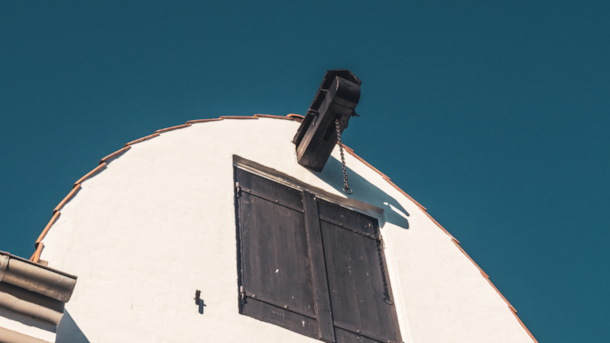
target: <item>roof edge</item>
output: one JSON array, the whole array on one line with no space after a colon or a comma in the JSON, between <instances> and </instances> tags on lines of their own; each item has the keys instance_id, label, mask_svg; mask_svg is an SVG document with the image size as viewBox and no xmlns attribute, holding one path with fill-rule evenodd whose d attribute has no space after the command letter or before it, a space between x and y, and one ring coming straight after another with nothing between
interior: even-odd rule
<instances>
[{"instance_id":1,"label":"roof edge","mask_svg":"<svg viewBox=\"0 0 610 343\"><path fill-rule=\"evenodd\" d=\"M77 277L72 275L11 254L6 252L0 252L0 282L6 283L28 290L65 303L69 301L77 281Z\"/></svg>"}]
</instances>

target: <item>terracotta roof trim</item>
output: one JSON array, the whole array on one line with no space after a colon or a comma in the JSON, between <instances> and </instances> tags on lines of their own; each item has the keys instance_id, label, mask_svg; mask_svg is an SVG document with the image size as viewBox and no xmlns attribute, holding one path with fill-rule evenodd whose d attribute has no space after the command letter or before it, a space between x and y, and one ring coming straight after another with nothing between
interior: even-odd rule
<instances>
[{"instance_id":1,"label":"terracotta roof trim","mask_svg":"<svg viewBox=\"0 0 610 343\"><path fill-rule=\"evenodd\" d=\"M43 230L39 237L38 238L35 243L35 248L39 248L38 247L41 243L41 242L44 238L52 226L60 215L60 211L56 211L51 219Z\"/></svg>"},{"instance_id":2,"label":"terracotta roof trim","mask_svg":"<svg viewBox=\"0 0 610 343\"><path fill-rule=\"evenodd\" d=\"M162 133L191 126L192 124L219 121L227 119L252 119L267 118L287 120L292 120L298 122L302 122L303 116L296 114L289 114L285 116L280 116L261 114L257 114L252 116L222 116L218 118L190 120L184 124L163 129L158 130L152 134L135 140L128 143L121 149L107 156L100 161L100 165L77 181L74 185L73 189L54 210L53 216L35 243L36 251L30 260L38 262L43 246L42 241L51 227L60 215L60 209L80 188L80 184L87 179L106 167L106 161L121 154L127 150L133 145L156 137ZM451 240L460 250L479 270L483 276L502 298L508 306L511 311L528 334L536 343L539 343L519 318L516 309L512 306L491 281L488 276L461 247L459 241L454 237L439 223L428 213L426 208L392 182L390 178L356 154L353 149L343 145L346 151L354 157L377 173L387 182L415 204L442 230L449 236Z\"/></svg>"},{"instance_id":3,"label":"terracotta roof trim","mask_svg":"<svg viewBox=\"0 0 610 343\"><path fill-rule=\"evenodd\" d=\"M41 253L44 246L44 244L40 243L36 248L34 253L30 259L31 262L37 263L39 262Z\"/></svg>"},{"instance_id":4,"label":"terracotta roof trim","mask_svg":"<svg viewBox=\"0 0 610 343\"><path fill-rule=\"evenodd\" d=\"M525 330L535 343L539 343L538 342L533 335L529 330L524 324L516 313L517 312L513 312L513 314L517 320L523 328Z\"/></svg>"},{"instance_id":5,"label":"terracotta roof trim","mask_svg":"<svg viewBox=\"0 0 610 343\"><path fill-rule=\"evenodd\" d=\"M203 123L207 122L216 121L221 121L225 119L221 118L213 118L211 119L205 119L191 120L187 121L187 124Z\"/></svg>"},{"instance_id":6,"label":"terracotta roof trim","mask_svg":"<svg viewBox=\"0 0 610 343\"><path fill-rule=\"evenodd\" d=\"M100 165L106 162L111 159L120 155L130 149L131 147L132 146L128 145L123 148L113 153L112 153L101 159L99 163Z\"/></svg>"},{"instance_id":7,"label":"terracotta roof trim","mask_svg":"<svg viewBox=\"0 0 610 343\"><path fill-rule=\"evenodd\" d=\"M102 170L106 168L106 163L102 162L100 165L82 177L77 181L75 183L73 187L74 188L79 187L82 182L83 182L90 177Z\"/></svg>"},{"instance_id":8,"label":"terracotta roof trim","mask_svg":"<svg viewBox=\"0 0 610 343\"><path fill-rule=\"evenodd\" d=\"M489 279L489 277L478 265L463 249L460 245L460 244L456 239L452 239L452 241L458 248L479 270L482 275L487 279Z\"/></svg>"},{"instance_id":9,"label":"terracotta roof trim","mask_svg":"<svg viewBox=\"0 0 610 343\"><path fill-rule=\"evenodd\" d=\"M343 144L344 149L354 157L363 163L376 172L384 178L387 178L387 180L391 179L388 177L376 168L367 162L355 153L353 149L350 148Z\"/></svg>"},{"instance_id":10,"label":"terracotta roof trim","mask_svg":"<svg viewBox=\"0 0 610 343\"><path fill-rule=\"evenodd\" d=\"M442 230L449 236L450 236L452 240L454 240L459 244L461 243L447 231L449 230L447 230L431 216L423 206L420 206L420 207L426 215L430 219Z\"/></svg>"},{"instance_id":11,"label":"terracotta roof trim","mask_svg":"<svg viewBox=\"0 0 610 343\"><path fill-rule=\"evenodd\" d=\"M289 120L293 121L293 118L286 116L282 116L263 114L255 114L254 117L261 118L267 118L276 119Z\"/></svg>"},{"instance_id":12,"label":"terracotta roof trim","mask_svg":"<svg viewBox=\"0 0 610 343\"><path fill-rule=\"evenodd\" d=\"M77 191L81 189L81 187L80 183L79 183L75 185L72 190L56 207L53 211L53 213L59 212L61 208L74 196Z\"/></svg>"},{"instance_id":13,"label":"terracotta roof trim","mask_svg":"<svg viewBox=\"0 0 610 343\"><path fill-rule=\"evenodd\" d=\"M155 131L155 133L159 133L158 134L167 132L191 126L191 124L187 122L188 123L176 126L166 128Z\"/></svg>"},{"instance_id":14,"label":"terracotta roof trim","mask_svg":"<svg viewBox=\"0 0 610 343\"><path fill-rule=\"evenodd\" d=\"M159 136L159 133L156 132L152 134L141 138L127 143L126 145L125 143L125 147L145 141L155 137Z\"/></svg>"},{"instance_id":15,"label":"terracotta roof trim","mask_svg":"<svg viewBox=\"0 0 610 343\"><path fill-rule=\"evenodd\" d=\"M219 118L224 119L257 119L259 118L255 115L253 116L222 116Z\"/></svg>"},{"instance_id":16,"label":"terracotta roof trim","mask_svg":"<svg viewBox=\"0 0 610 343\"><path fill-rule=\"evenodd\" d=\"M513 307L503 295L497 288L489 278L485 278L488 282L501 297L505 302L508 306L510 310L516 314L517 314L517 310Z\"/></svg>"}]
</instances>

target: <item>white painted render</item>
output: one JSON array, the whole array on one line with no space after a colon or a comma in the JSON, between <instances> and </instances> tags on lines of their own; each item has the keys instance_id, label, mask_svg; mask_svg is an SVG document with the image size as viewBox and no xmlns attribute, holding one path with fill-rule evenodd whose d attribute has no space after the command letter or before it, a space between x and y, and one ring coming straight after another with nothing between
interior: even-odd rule
<instances>
[{"instance_id":1,"label":"white painted render","mask_svg":"<svg viewBox=\"0 0 610 343\"><path fill-rule=\"evenodd\" d=\"M190 127L163 133L158 137L133 145L126 153L108 162L108 167L82 183L82 188L61 210L61 214L46 236L41 258L50 262L49 266L79 276L71 301L66 306L67 313L58 328L57 342L130 342L317 342L312 339L238 313L237 257L233 180L233 154L237 155L290 175L314 186L342 196L342 177L337 147L322 174L313 172L297 164L293 137L300 123L285 120L262 118L256 120L227 120L194 124ZM385 213L380 222L386 247L385 251L403 339L407 343L458 342L469 343L512 342L533 342L500 296L446 234L415 204L385 181L381 176L351 155L346 154L354 198L383 208ZM198 288L206 305L201 315L193 299Z\"/></svg>"},{"instance_id":2,"label":"white painted render","mask_svg":"<svg viewBox=\"0 0 610 343\"><path fill-rule=\"evenodd\" d=\"M55 342L56 338L56 326L53 324L45 322L35 318L18 313L2 307L0 307L0 328L7 329L22 334L48 342Z\"/></svg>"}]
</instances>

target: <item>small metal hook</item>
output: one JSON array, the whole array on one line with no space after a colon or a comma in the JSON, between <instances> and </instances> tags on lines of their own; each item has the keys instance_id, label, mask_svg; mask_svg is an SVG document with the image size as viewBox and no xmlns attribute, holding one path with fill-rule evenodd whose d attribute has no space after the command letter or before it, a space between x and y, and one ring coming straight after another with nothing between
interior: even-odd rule
<instances>
[{"instance_id":1,"label":"small metal hook","mask_svg":"<svg viewBox=\"0 0 610 343\"><path fill-rule=\"evenodd\" d=\"M196 294L194 299L197 306L198 305L200 304L200 298L201 292L200 290L196 290Z\"/></svg>"}]
</instances>

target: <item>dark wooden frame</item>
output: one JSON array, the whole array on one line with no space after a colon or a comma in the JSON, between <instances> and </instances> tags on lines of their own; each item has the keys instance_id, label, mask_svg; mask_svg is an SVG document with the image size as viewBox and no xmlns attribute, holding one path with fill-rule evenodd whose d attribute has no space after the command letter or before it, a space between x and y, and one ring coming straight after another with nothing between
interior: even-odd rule
<instances>
[{"instance_id":1,"label":"dark wooden frame","mask_svg":"<svg viewBox=\"0 0 610 343\"><path fill-rule=\"evenodd\" d=\"M263 317L256 317L258 319L288 328L295 332L327 342L336 342L335 327L346 330L351 330L337 325L333 321L325 258L320 226L320 219L316 197L350 210L362 213L376 221L380 244L383 246L379 223L383 216L383 210L377 207L351 199L338 196L304 183L288 175L246 159L234 155L234 167L271 180L302 192L309 254L314 295L316 318L308 317L317 322L317 330L305 332L301 327L292 328L290 324L278 323ZM239 190L236 186L235 202L238 277L239 297L239 312L243 314L243 298L249 295L242 288L243 282L241 254L243 247L241 246L238 202ZM380 260L382 264L382 272L385 276L390 297L394 300L384 251L380 255ZM395 304L393 304L391 313L393 322L396 332L397 342L401 342L400 332ZM378 342L373 340L363 332L358 332L365 341ZM280 307L276 310L285 310Z\"/></svg>"},{"instance_id":2,"label":"dark wooden frame","mask_svg":"<svg viewBox=\"0 0 610 343\"><path fill-rule=\"evenodd\" d=\"M376 219L381 223L385 222L384 217L384 210L376 206L348 198L343 197L326 191L322 189L308 184L301 181L296 178L284 173L262 165L258 163L244 158L237 155L233 155L233 164L234 166L264 177L276 182L301 191L307 191L313 194L317 197L339 205L360 213L367 215Z\"/></svg>"},{"instance_id":3,"label":"dark wooden frame","mask_svg":"<svg viewBox=\"0 0 610 343\"><path fill-rule=\"evenodd\" d=\"M311 261L313 281L314 297L316 308L317 319L319 327L319 334L318 339L327 342L335 342L334 325L332 317L332 313L329 290L327 282L326 265L323 248L319 218L315 196L311 193L304 191L303 195L306 221L306 229L308 240L309 256Z\"/></svg>"}]
</instances>

